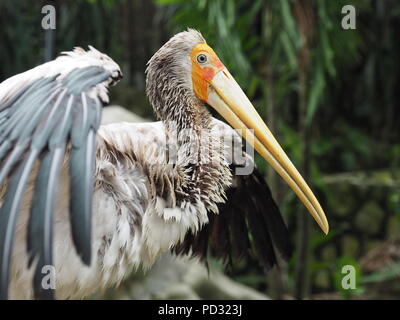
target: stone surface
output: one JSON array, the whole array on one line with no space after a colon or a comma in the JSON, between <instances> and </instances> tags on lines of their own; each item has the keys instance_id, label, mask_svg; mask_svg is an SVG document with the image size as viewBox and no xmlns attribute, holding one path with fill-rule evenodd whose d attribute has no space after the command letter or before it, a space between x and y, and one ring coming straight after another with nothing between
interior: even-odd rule
<instances>
[{"instance_id":1,"label":"stone surface","mask_svg":"<svg viewBox=\"0 0 400 320\"><path fill-rule=\"evenodd\" d=\"M334 262L337 258L336 248L333 246L327 246L323 249L322 256L323 261L325 261Z\"/></svg>"},{"instance_id":2,"label":"stone surface","mask_svg":"<svg viewBox=\"0 0 400 320\"><path fill-rule=\"evenodd\" d=\"M391 237L399 234L400 230L400 219L398 216L394 215L393 215L389 218L388 222L387 229L388 236Z\"/></svg>"},{"instance_id":3,"label":"stone surface","mask_svg":"<svg viewBox=\"0 0 400 320\"><path fill-rule=\"evenodd\" d=\"M339 217L344 217L352 213L356 209L357 205L357 199L354 197L353 186L343 183L345 184L335 184L330 187L330 195L328 198L328 204L331 209L331 213Z\"/></svg>"},{"instance_id":4,"label":"stone surface","mask_svg":"<svg viewBox=\"0 0 400 320\"><path fill-rule=\"evenodd\" d=\"M92 298L99 299L133 299L137 300L150 299L224 299L267 300L269 297L231 279L219 271L211 267L208 273L205 266L194 259L189 259L185 257L177 257L167 254L160 258L158 262L144 275L139 273L127 279L118 288L106 290L106 292L97 294Z\"/></svg>"},{"instance_id":5,"label":"stone surface","mask_svg":"<svg viewBox=\"0 0 400 320\"><path fill-rule=\"evenodd\" d=\"M329 274L329 270L321 270L316 273L314 281L315 285L320 289L327 289L330 287L331 281Z\"/></svg>"},{"instance_id":6,"label":"stone surface","mask_svg":"<svg viewBox=\"0 0 400 320\"><path fill-rule=\"evenodd\" d=\"M357 215L355 223L359 230L372 235L376 233L380 230L381 226L382 220L385 214L379 205L374 201L368 201L363 205L357 213Z\"/></svg>"},{"instance_id":7,"label":"stone surface","mask_svg":"<svg viewBox=\"0 0 400 320\"><path fill-rule=\"evenodd\" d=\"M347 257L351 257L356 258L358 253L359 248L359 244L356 238L352 236L348 235L347 235L343 237L342 242L342 247L343 255Z\"/></svg>"},{"instance_id":8,"label":"stone surface","mask_svg":"<svg viewBox=\"0 0 400 320\"><path fill-rule=\"evenodd\" d=\"M102 120L102 124L107 124L119 122L146 122L150 121L143 118L142 118L122 107L117 105L112 105L108 106L103 109Z\"/></svg>"}]
</instances>

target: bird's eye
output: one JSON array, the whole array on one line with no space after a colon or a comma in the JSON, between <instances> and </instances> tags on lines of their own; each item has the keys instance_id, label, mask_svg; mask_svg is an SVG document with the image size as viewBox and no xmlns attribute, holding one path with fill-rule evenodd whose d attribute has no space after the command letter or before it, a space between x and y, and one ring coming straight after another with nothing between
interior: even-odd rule
<instances>
[{"instance_id":1,"label":"bird's eye","mask_svg":"<svg viewBox=\"0 0 400 320\"><path fill-rule=\"evenodd\" d=\"M197 61L202 64L206 63L207 61L207 56L204 54L199 54L197 57Z\"/></svg>"}]
</instances>

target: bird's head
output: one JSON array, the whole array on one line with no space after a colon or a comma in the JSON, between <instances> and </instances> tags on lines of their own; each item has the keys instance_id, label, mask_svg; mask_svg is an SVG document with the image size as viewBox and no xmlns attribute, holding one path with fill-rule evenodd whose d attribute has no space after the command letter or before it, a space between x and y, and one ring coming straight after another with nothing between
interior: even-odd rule
<instances>
[{"instance_id":1,"label":"bird's head","mask_svg":"<svg viewBox=\"0 0 400 320\"><path fill-rule=\"evenodd\" d=\"M156 114L160 119L165 121L177 119L190 122L190 115L207 105L215 109L233 128L238 129L241 134L290 186L325 233L329 231L328 221L318 201L309 187L272 134L246 95L213 50L198 31L190 29L177 34L155 53L148 63L146 85L146 90Z\"/></svg>"}]
</instances>

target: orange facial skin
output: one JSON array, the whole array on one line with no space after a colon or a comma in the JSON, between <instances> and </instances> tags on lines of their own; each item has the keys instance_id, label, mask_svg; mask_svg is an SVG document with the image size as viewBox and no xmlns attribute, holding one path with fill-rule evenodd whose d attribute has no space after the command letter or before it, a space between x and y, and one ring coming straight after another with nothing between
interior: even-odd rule
<instances>
[{"instance_id":1,"label":"orange facial skin","mask_svg":"<svg viewBox=\"0 0 400 320\"><path fill-rule=\"evenodd\" d=\"M200 43L193 47L191 54L192 68L192 77L193 89L197 97L206 103L208 99L208 94L209 84L217 72L218 72L225 68L225 67L220 60L212 48L205 43ZM207 58L207 62L203 63L198 62L197 58L199 54L204 54Z\"/></svg>"}]
</instances>

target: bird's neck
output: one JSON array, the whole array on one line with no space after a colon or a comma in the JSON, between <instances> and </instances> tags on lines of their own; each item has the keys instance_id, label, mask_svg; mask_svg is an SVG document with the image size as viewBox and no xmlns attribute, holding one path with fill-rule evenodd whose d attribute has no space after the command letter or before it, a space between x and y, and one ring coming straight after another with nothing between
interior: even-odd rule
<instances>
[{"instance_id":1,"label":"bird's neck","mask_svg":"<svg viewBox=\"0 0 400 320\"><path fill-rule=\"evenodd\" d=\"M221 136L217 134L213 128L213 120L205 105L201 101L197 101L189 106L180 106L190 111L179 117L164 121L166 130L167 141L169 153L169 158L175 160L178 168L180 168L184 173L181 201L188 201L192 203L200 200L206 205L206 209L216 212L217 208L215 199L222 200L224 193L224 189L229 185L231 176L229 168L224 156Z\"/></svg>"},{"instance_id":2,"label":"bird's neck","mask_svg":"<svg viewBox=\"0 0 400 320\"><path fill-rule=\"evenodd\" d=\"M177 183L180 187L176 202L188 202L195 203L201 200L211 211L216 211L216 202L221 201L224 195L224 190L231 181L229 166L224 159L224 153L221 147L220 138L214 134L212 127L213 119L205 104L194 95L193 90L180 81L174 74L159 72L155 73L149 72L146 88L147 95L156 115L165 125L167 141L167 157L173 168L180 173L174 176L179 177Z\"/></svg>"}]
</instances>

